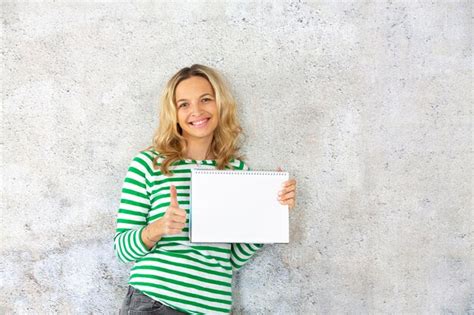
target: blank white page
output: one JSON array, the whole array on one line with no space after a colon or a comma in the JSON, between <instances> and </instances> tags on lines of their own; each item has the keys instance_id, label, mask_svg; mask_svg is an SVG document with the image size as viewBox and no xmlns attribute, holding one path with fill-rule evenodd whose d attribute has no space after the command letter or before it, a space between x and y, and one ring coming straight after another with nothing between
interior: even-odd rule
<instances>
[{"instance_id":1,"label":"blank white page","mask_svg":"<svg viewBox=\"0 0 474 315\"><path fill-rule=\"evenodd\" d=\"M194 243L289 243L289 217L288 206L279 204L278 193L282 188L282 184L289 179L289 172L216 170L202 169L193 169L191 178L190 231L190 241Z\"/></svg>"}]
</instances>

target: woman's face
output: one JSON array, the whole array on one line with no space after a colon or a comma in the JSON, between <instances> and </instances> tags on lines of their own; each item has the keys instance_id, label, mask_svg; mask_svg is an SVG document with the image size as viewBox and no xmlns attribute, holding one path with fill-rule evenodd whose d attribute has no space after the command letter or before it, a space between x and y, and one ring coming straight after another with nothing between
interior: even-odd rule
<instances>
[{"instance_id":1,"label":"woman's face","mask_svg":"<svg viewBox=\"0 0 474 315\"><path fill-rule=\"evenodd\" d=\"M199 140L208 139L212 141L213 133L218 124L218 117L217 106L213 89L210 83L205 78L198 76L194 76L190 78L182 81L176 87L175 95L177 110L177 115L178 123L182 130L182 135L189 140Z\"/></svg>"}]
</instances>

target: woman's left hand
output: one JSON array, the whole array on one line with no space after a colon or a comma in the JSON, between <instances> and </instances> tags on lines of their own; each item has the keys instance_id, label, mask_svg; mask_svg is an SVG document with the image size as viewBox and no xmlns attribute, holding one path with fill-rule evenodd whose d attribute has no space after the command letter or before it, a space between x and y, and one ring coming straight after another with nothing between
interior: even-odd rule
<instances>
[{"instance_id":1,"label":"woman's left hand","mask_svg":"<svg viewBox=\"0 0 474 315\"><path fill-rule=\"evenodd\" d=\"M282 190L279 191L278 197L278 201L283 205L288 205L289 209L293 209L295 206L296 200L296 180L294 179L288 179L290 180L284 182L283 185ZM279 167L277 171L281 171L283 170Z\"/></svg>"}]
</instances>

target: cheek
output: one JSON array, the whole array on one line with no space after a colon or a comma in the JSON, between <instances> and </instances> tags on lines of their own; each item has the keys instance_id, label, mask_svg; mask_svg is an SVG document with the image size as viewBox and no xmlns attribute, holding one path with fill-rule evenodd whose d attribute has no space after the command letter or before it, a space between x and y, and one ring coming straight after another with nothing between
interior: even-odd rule
<instances>
[{"instance_id":1,"label":"cheek","mask_svg":"<svg viewBox=\"0 0 474 315\"><path fill-rule=\"evenodd\" d=\"M178 116L177 117L178 123L182 126L186 124L185 115L181 114L183 113L178 112Z\"/></svg>"},{"instance_id":2,"label":"cheek","mask_svg":"<svg viewBox=\"0 0 474 315\"><path fill-rule=\"evenodd\" d=\"M213 114L212 112L214 123L217 125L218 124L220 119L219 118L218 112L217 111L217 107L213 112Z\"/></svg>"},{"instance_id":3,"label":"cheek","mask_svg":"<svg viewBox=\"0 0 474 315\"><path fill-rule=\"evenodd\" d=\"M215 130L219 125L219 121L218 117L215 117L214 119L214 123L212 124L212 128Z\"/></svg>"},{"instance_id":4,"label":"cheek","mask_svg":"<svg viewBox=\"0 0 474 315\"><path fill-rule=\"evenodd\" d=\"M212 109L212 114L215 119L216 117L216 120L219 120L219 117L217 105L214 105Z\"/></svg>"}]
</instances>

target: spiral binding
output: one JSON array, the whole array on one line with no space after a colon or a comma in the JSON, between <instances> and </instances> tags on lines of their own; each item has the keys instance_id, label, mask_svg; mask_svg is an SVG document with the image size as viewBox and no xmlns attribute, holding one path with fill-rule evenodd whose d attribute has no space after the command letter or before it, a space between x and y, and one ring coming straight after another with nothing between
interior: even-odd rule
<instances>
[{"instance_id":1,"label":"spiral binding","mask_svg":"<svg viewBox=\"0 0 474 315\"><path fill-rule=\"evenodd\" d=\"M229 175L227 174L238 175L261 175L280 176L284 176L288 173L286 172L262 171L256 171L230 170L200 169L195 169L192 171L201 174L224 174Z\"/></svg>"}]
</instances>

